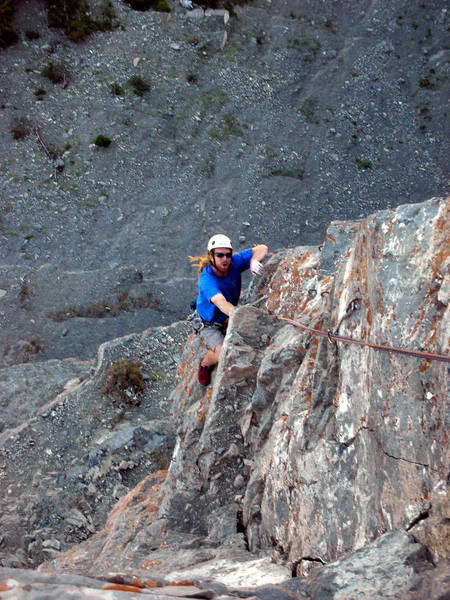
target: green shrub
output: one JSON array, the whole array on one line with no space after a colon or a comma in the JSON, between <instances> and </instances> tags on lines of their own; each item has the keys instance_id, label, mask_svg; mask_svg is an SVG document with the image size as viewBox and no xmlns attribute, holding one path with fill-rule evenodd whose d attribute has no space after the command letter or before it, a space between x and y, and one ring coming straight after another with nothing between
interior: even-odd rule
<instances>
[{"instance_id":1,"label":"green shrub","mask_svg":"<svg viewBox=\"0 0 450 600\"><path fill-rule=\"evenodd\" d=\"M105 395L111 395L118 400L130 404L135 404L140 402L136 397L144 392L145 386L140 363L133 362L126 359L119 359L110 365L105 374L105 378L102 393Z\"/></svg>"},{"instance_id":2,"label":"green shrub","mask_svg":"<svg viewBox=\"0 0 450 600\"><path fill-rule=\"evenodd\" d=\"M93 142L96 146L103 147L109 147L112 142L112 140L108 137L101 134L99 134L93 141Z\"/></svg>"},{"instance_id":3,"label":"green shrub","mask_svg":"<svg viewBox=\"0 0 450 600\"><path fill-rule=\"evenodd\" d=\"M142 96L151 89L149 83L147 82L141 77L137 75L133 75L128 81L129 84L132 88L135 95Z\"/></svg>"},{"instance_id":4,"label":"green shrub","mask_svg":"<svg viewBox=\"0 0 450 600\"><path fill-rule=\"evenodd\" d=\"M215 157L213 153L209 153L209 155L205 159L203 163L198 167L197 172L202 175L204 175L209 178L214 174L216 165L215 161Z\"/></svg>"},{"instance_id":5,"label":"green shrub","mask_svg":"<svg viewBox=\"0 0 450 600\"><path fill-rule=\"evenodd\" d=\"M269 170L269 175L274 176L281 176L295 178L302 180L304 176L304 171L303 167L291 167L293 168L285 167L274 167Z\"/></svg>"},{"instance_id":6,"label":"green shrub","mask_svg":"<svg viewBox=\"0 0 450 600\"><path fill-rule=\"evenodd\" d=\"M32 130L32 125L30 121L25 117L21 117L11 129L11 132L15 140L22 140L30 134Z\"/></svg>"},{"instance_id":7,"label":"green shrub","mask_svg":"<svg viewBox=\"0 0 450 600\"><path fill-rule=\"evenodd\" d=\"M5 48L18 41L18 35L15 30L13 21L14 15L13 0L0 0L0 48Z\"/></svg>"},{"instance_id":8,"label":"green shrub","mask_svg":"<svg viewBox=\"0 0 450 600\"><path fill-rule=\"evenodd\" d=\"M357 158L356 157L355 161L357 165L358 169L362 170L370 168L372 168L372 164L370 160Z\"/></svg>"},{"instance_id":9,"label":"green shrub","mask_svg":"<svg viewBox=\"0 0 450 600\"><path fill-rule=\"evenodd\" d=\"M186 81L189 83L194 83L194 84L198 83L198 77L197 73L193 72L194 71L189 71L186 76Z\"/></svg>"},{"instance_id":10,"label":"green shrub","mask_svg":"<svg viewBox=\"0 0 450 600\"><path fill-rule=\"evenodd\" d=\"M218 125L210 129L210 135L214 138L220 140L224 140L229 139L230 136L243 136L243 132L239 122L232 114L227 113L222 116L220 121Z\"/></svg>"},{"instance_id":11,"label":"green shrub","mask_svg":"<svg viewBox=\"0 0 450 600\"><path fill-rule=\"evenodd\" d=\"M68 82L70 78L70 75L64 63L60 62L49 61L46 66L42 68L41 75L46 77L55 84Z\"/></svg>"},{"instance_id":12,"label":"green shrub","mask_svg":"<svg viewBox=\"0 0 450 600\"><path fill-rule=\"evenodd\" d=\"M112 82L111 85L111 94L114 96L123 96L124 94L124 89L116 82Z\"/></svg>"},{"instance_id":13,"label":"green shrub","mask_svg":"<svg viewBox=\"0 0 450 600\"><path fill-rule=\"evenodd\" d=\"M293 37L289 38L287 42L287 47L291 48L303 53L303 58L301 59L305 62L311 62L314 56L317 54L321 47L320 41L309 37L305 35L305 36L301 38L297 38Z\"/></svg>"},{"instance_id":14,"label":"green shrub","mask_svg":"<svg viewBox=\"0 0 450 600\"><path fill-rule=\"evenodd\" d=\"M34 96L35 96L37 100L43 100L43 98L46 94L47 93L45 89L41 88L39 88L34 91Z\"/></svg>"},{"instance_id":15,"label":"green shrub","mask_svg":"<svg viewBox=\"0 0 450 600\"><path fill-rule=\"evenodd\" d=\"M305 100L300 108L300 112L304 115L308 122L313 123L319 123L319 119L316 117L315 112L319 102L317 98L312 96Z\"/></svg>"},{"instance_id":16,"label":"green shrub","mask_svg":"<svg viewBox=\"0 0 450 600\"><path fill-rule=\"evenodd\" d=\"M419 80L418 84L420 88L425 89L434 89L436 88L436 84L431 80L432 77L435 73L434 69L430 69L429 73L425 76Z\"/></svg>"},{"instance_id":17,"label":"green shrub","mask_svg":"<svg viewBox=\"0 0 450 600\"><path fill-rule=\"evenodd\" d=\"M88 36L97 31L110 31L119 25L113 6L110 0L103 3L102 8L102 19L99 20L92 17L89 4L86 0L50 0L48 8L48 23L50 27L55 27L64 29L68 38L77 43L83 42Z\"/></svg>"},{"instance_id":18,"label":"green shrub","mask_svg":"<svg viewBox=\"0 0 450 600\"><path fill-rule=\"evenodd\" d=\"M148 456L153 461L151 462L155 463L159 470L165 470L168 468L170 461L167 455L160 451L156 450L148 454Z\"/></svg>"}]
</instances>

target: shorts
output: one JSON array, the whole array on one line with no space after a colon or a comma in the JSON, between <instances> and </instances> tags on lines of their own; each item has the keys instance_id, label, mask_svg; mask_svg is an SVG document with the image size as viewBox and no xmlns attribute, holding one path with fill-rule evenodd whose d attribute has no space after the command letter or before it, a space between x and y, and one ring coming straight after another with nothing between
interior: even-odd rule
<instances>
[{"instance_id":1,"label":"shorts","mask_svg":"<svg viewBox=\"0 0 450 600\"><path fill-rule=\"evenodd\" d=\"M209 349L214 350L218 344L222 344L224 339L228 323L226 321L222 327L212 326L205 325L199 333Z\"/></svg>"}]
</instances>

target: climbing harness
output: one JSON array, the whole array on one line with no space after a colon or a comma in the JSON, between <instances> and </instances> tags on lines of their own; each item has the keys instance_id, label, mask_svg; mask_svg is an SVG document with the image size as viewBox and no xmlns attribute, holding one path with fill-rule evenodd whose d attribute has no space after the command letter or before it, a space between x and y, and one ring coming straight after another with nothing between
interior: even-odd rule
<instances>
[{"instance_id":1,"label":"climbing harness","mask_svg":"<svg viewBox=\"0 0 450 600\"><path fill-rule=\"evenodd\" d=\"M423 351L399 348L380 344L376 344L366 341L357 339L350 337L337 334L330 331L324 331L307 326L299 322L289 318L277 315L275 315L277 319L282 320L296 327L322 337L327 337L331 344L332 343L338 341L346 343L369 347L380 351L384 351L411 356L422 359L433 360L450 363L450 356Z\"/></svg>"},{"instance_id":2,"label":"climbing harness","mask_svg":"<svg viewBox=\"0 0 450 600\"><path fill-rule=\"evenodd\" d=\"M186 317L187 321L192 323L193 328L196 334L199 334L201 330L206 327L210 327L219 329L223 334L226 329L228 320L222 322L210 322L203 319L196 310Z\"/></svg>"}]
</instances>

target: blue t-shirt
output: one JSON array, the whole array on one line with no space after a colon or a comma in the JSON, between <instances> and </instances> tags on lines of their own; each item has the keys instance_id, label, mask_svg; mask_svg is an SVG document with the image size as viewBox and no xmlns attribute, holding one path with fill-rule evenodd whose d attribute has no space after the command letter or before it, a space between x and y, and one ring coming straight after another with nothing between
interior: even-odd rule
<instances>
[{"instance_id":1,"label":"blue t-shirt","mask_svg":"<svg viewBox=\"0 0 450 600\"><path fill-rule=\"evenodd\" d=\"M229 270L225 277L221 277L215 274L211 265L207 265L201 273L199 280L199 293L197 299L197 310L200 316L206 321L219 323L225 321L228 317L221 311L210 301L213 296L219 293L223 294L226 300L235 305L238 303L241 291L241 273L250 267L250 261L252 257L252 249L249 248L232 255Z\"/></svg>"}]
</instances>

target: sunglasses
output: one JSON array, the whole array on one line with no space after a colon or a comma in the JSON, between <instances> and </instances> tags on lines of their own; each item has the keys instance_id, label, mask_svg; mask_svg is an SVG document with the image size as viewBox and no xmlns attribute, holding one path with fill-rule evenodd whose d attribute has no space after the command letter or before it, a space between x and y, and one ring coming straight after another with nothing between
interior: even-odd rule
<instances>
[{"instance_id":1,"label":"sunglasses","mask_svg":"<svg viewBox=\"0 0 450 600\"><path fill-rule=\"evenodd\" d=\"M225 257L227 258L231 258L232 254L232 252L223 253L221 252L214 252L214 254L217 258L221 258Z\"/></svg>"}]
</instances>

